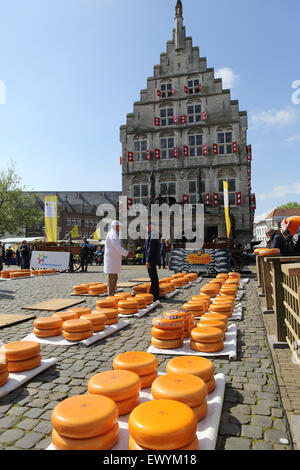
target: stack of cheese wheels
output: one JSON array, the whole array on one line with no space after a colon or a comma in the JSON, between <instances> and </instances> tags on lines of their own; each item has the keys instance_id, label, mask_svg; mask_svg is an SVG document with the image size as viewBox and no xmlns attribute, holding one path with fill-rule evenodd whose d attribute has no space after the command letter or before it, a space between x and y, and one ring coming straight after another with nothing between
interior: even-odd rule
<instances>
[{"instance_id":1,"label":"stack of cheese wheels","mask_svg":"<svg viewBox=\"0 0 300 470\"><path fill-rule=\"evenodd\" d=\"M220 290L220 293L226 295L233 297L235 300L237 292L237 287L235 286L230 285L226 285L224 284Z\"/></svg>"},{"instance_id":2,"label":"stack of cheese wheels","mask_svg":"<svg viewBox=\"0 0 300 470\"><path fill-rule=\"evenodd\" d=\"M90 337L93 335L93 325L91 321L79 318L81 319L77 319L69 320L63 322L63 334L64 338L70 341L81 341Z\"/></svg>"},{"instance_id":3,"label":"stack of cheese wheels","mask_svg":"<svg viewBox=\"0 0 300 470\"><path fill-rule=\"evenodd\" d=\"M207 326L197 327L191 331L191 338L190 345L191 349L201 352L217 352L223 350L224 346L224 332L220 329Z\"/></svg>"},{"instance_id":4,"label":"stack of cheese wheels","mask_svg":"<svg viewBox=\"0 0 300 470\"><path fill-rule=\"evenodd\" d=\"M183 304L183 308L184 310L192 313L195 317L199 317L203 315L206 311L206 304L201 301L193 300L189 300L187 303Z\"/></svg>"},{"instance_id":5,"label":"stack of cheese wheels","mask_svg":"<svg viewBox=\"0 0 300 470\"><path fill-rule=\"evenodd\" d=\"M92 327L93 333L99 332L103 330L104 330L106 321L106 315L105 315L101 313L96 313L92 314L87 314L83 315L80 317L81 319L90 321L92 323Z\"/></svg>"},{"instance_id":6,"label":"stack of cheese wheels","mask_svg":"<svg viewBox=\"0 0 300 470\"><path fill-rule=\"evenodd\" d=\"M190 407L194 413L198 422L207 415L207 401L208 387L203 379L187 373L176 373L168 373L155 379L151 387L151 392L154 399L166 399L175 400L183 403Z\"/></svg>"},{"instance_id":7,"label":"stack of cheese wheels","mask_svg":"<svg viewBox=\"0 0 300 470\"><path fill-rule=\"evenodd\" d=\"M181 356L172 359L167 363L166 368L166 373L183 373L190 374L196 376L200 378L206 383L209 393L215 389L216 384L214 376L215 372L215 367L212 361L198 356Z\"/></svg>"},{"instance_id":8,"label":"stack of cheese wheels","mask_svg":"<svg viewBox=\"0 0 300 470\"><path fill-rule=\"evenodd\" d=\"M136 294L135 298L138 299L139 299L143 298L147 306L151 305L153 302L153 294L148 293L150 294L145 293L147 294Z\"/></svg>"},{"instance_id":9,"label":"stack of cheese wheels","mask_svg":"<svg viewBox=\"0 0 300 470\"><path fill-rule=\"evenodd\" d=\"M83 284L81 285L77 285L73 286L73 288L74 294L78 295L87 294L89 293L89 284Z\"/></svg>"},{"instance_id":10,"label":"stack of cheese wheels","mask_svg":"<svg viewBox=\"0 0 300 470\"><path fill-rule=\"evenodd\" d=\"M34 328L33 332L36 336L41 338L58 336L62 334L62 330L63 320L58 317L50 316L48 317L40 317L35 319L34 322Z\"/></svg>"},{"instance_id":11,"label":"stack of cheese wheels","mask_svg":"<svg viewBox=\"0 0 300 470\"><path fill-rule=\"evenodd\" d=\"M8 271L2 271L1 274L1 278L4 279L8 279L10 276L10 272Z\"/></svg>"},{"instance_id":12,"label":"stack of cheese wheels","mask_svg":"<svg viewBox=\"0 0 300 470\"><path fill-rule=\"evenodd\" d=\"M60 318L64 321L63 322L68 320L77 319L79 318L78 314L74 312L67 310L69 311L57 312L52 315L52 316L56 318Z\"/></svg>"},{"instance_id":13,"label":"stack of cheese wheels","mask_svg":"<svg viewBox=\"0 0 300 470\"><path fill-rule=\"evenodd\" d=\"M201 294L199 295L193 296L191 300L201 301L205 306L205 310L206 312L209 308L209 307L211 300L210 296L209 296L205 294Z\"/></svg>"},{"instance_id":14,"label":"stack of cheese wheels","mask_svg":"<svg viewBox=\"0 0 300 470\"><path fill-rule=\"evenodd\" d=\"M227 316L227 317L231 317L233 312L233 305L226 301L220 301L216 302L213 302L210 307L210 312L213 313L220 313Z\"/></svg>"},{"instance_id":15,"label":"stack of cheese wheels","mask_svg":"<svg viewBox=\"0 0 300 470\"><path fill-rule=\"evenodd\" d=\"M84 307L74 307L72 308L71 308L67 311L77 314L78 319L79 318L83 315L90 315L92 313L92 309Z\"/></svg>"},{"instance_id":16,"label":"stack of cheese wheels","mask_svg":"<svg viewBox=\"0 0 300 470\"><path fill-rule=\"evenodd\" d=\"M56 450L109 450L115 445L119 437L118 410L114 401L104 396L96 395L78 395L64 400L53 409L52 416L52 423L53 427L52 436L52 442Z\"/></svg>"},{"instance_id":17,"label":"stack of cheese wheels","mask_svg":"<svg viewBox=\"0 0 300 470\"><path fill-rule=\"evenodd\" d=\"M143 403L135 408L130 415L128 423L130 437L129 438L129 450L199 450L196 432L197 428L197 421L194 413L190 407L180 401L160 399L150 401Z\"/></svg>"},{"instance_id":18,"label":"stack of cheese wheels","mask_svg":"<svg viewBox=\"0 0 300 470\"><path fill-rule=\"evenodd\" d=\"M100 308L96 307L96 309L93 313L93 315L98 314L100 314L105 315L106 319L105 321L105 325L110 325L119 323L118 322L118 310L114 308Z\"/></svg>"},{"instance_id":19,"label":"stack of cheese wheels","mask_svg":"<svg viewBox=\"0 0 300 470\"><path fill-rule=\"evenodd\" d=\"M183 322L183 338L185 339L190 337L190 332L194 327L194 316L191 311L177 310L171 310L163 313L163 316L169 319L175 315L176 315L182 318Z\"/></svg>"},{"instance_id":20,"label":"stack of cheese wheels","mask_svg":"<svg viewBox=\"0 0 300 470\"><path fill-rule=\"evenodd\" d=\"M130 302L137 302L138 306L138 310L142 310L146 308L147 306L145 299L146 298L140 297L135 296L135 297L127 299Z\"/></svg>"},{"instance_id":21,"label":"stack of cheese wheels","mask_svg":"<svg viewBox=\"0 0 300 470\"><path fill-rule=\"evenodd\" d=\"M216 286L211 286L207 284L201 288L200 291L202 293L208 295L212 298L216 297L218 293L218 290Z\"/></svg>"},{"instance_id":22,"label":"stack of cheese wheels","mask_svg":"<svg viewBox=\"0 0 300 470\"><path fill-rule=\"evenodd\" d=\"M215 322L221 322L225 324L225 331L227 331L228 327L228 316L225 315L220 313L218 313L210 312L202 316L199 322L201 325L202 327L205 323L206 326L210 326Z\"/></svg>"},{"instance_id":23,"label":"stack of cheese wheels","mask_svg":"<svg viewBox=\"0 0 300 470\"><path fill-rule=\"evenodd\" d=\"M98 295L105 294L107 291L107 289L103 284L99 283L100 284L90 285L88 293L91 295Z\"/></svg>"},{"instance_id":24,"label":"stack of cheese wheels","mask_svg":"<svg viewBox=\"0 0 300 470\"><path fill-rule=\"evenodd\" d=\"M182 347L183 343L183 339L184 321L180 316L176 315L171 315L169 318L165 317L154 317L152 320L152 331L151 329L152 337L151 344L158 349L174 349Z\"/></svg>"},{"instance_id":25,"label":"stack of cheese wheels","mask_svg":"<svg viewBox=\"0 0 300 470\"><path fill-rule=\"evenodd\" d=\"M139 309L139 305L138 301L133 299L132 300L128 299L130 300L123 300L118 302L118 310L119 314L126 315L130 315L138 313Z\"/></svg>"},{"instance_id":26,"label":"stack of cheese wheels","mask_svg":"<svg viewBox=\"0 0 300 470\"><path fill-rule=\"evenodd\" d=\"M227 273L219 273L216 277L216 279L222 279L227 280L229 276L228 275Z\"/></svg>"},{"instance_id":27,"label":"stack of cheese wheels","mask_svg":"<svg viewBox=\"0 0 300 470\"><path fill-rule=\"evenodd\" d=\"M9 376L8 366L5 351L3 347L1 348L0 349L0 387L4 385L8 380Z\"/></svg>"},{"instance_id":28,"label":"stack of cheese wheels","mask_svg":"<svg viewBox=\"0 0 300 470\"><path fill-rule=\"evenodd\" d=\"M142 293L150 293L151 283L145 283L133 287L133 291L135 294Z\"/></svg>"},{"instance_id":29,"label":"stack of cheese wheels","mask_svg":"<svg viewBox=\"0 0 300 470\"><path fill-rule=\"evenodd\" d=\"M160 279L159 280L159 284L161 284L170 283L171 282L171 278L162 278Z\"/></svg>"},{"instance_id":30,"label":"stack of cheese wheels","mask_svg":"<svg viewBox=\"0 0 300 470\"><path fill-rule=\"evenodd\" d=\"M9 372L20 372L29 370L33 369L37 367L41 364L40 345L39 343L32 341L18 341L9 343L3 346L7 361L7 368Z\"/></svg>"},{"instance_id":31,"label":"stack of cheese wheels","mask_svg":"<svg viewBox=\"0 0 300 470\"><path fill-rule=\"evenodd\" d=\"M153 354L142 351L127 351L129 352L122 353L116 356L113 361L113 368L116 370L128 370L136 373L140 377L141 383L141 388L147 388L151 386L152 382L156 379L157 375L158 362L156 357Z\"/></svg>"},{"instance_id":32,"label":"stack of cheese wheels","mask_svg":"<svg viewBox=\"0 0 300 470\"><path fill-rule=\"evenodd\" d=\"M137 373L127 370L111 370L99 373L93 376L88 383L88 392L91 394L103 395L114 400L117 406L119 415L125 415L131 412L139 403L139 394L141 387L141 379Z\"/></svg>"},{"instance_id":33,"label":"stack of cheese wheels","mask_svg":"<svg viewBox=\"0 0 300 470\"><path fill-rule=\"evenodd\" d=\"M171 279L181 278L186 274L184 273L177 273L173 275L172 274Z\"/></svg>"},{"instance_id":34,"label":"stack of cheese wheels","mask_svg":"<svg viewBox=\"0 0 300 470\"><path fill-rule=\"evenodd\" d=\"M221 330L224 334L225 336L225 332L227 331L227 323L226 325L223 321L210 318L202 320L205 317L201 317L200 321L197 323L197 327L208 327L217 328Z\"/></svg>"},{"instance_id":35,"label":"stack of cheese wheels","mask_svg":"<svg viewBox=\"0 0 300 470\"><path fill-rule=\"evenodd\" d=\"M159 295L161 296L165 296L169 294L175 290L174 285L173 287L172 283L163 283L165 284L160 284L159 289Z\"/></svg>"},{"instance_id":36,"label":"stack of cheese wheels","mask_svg":"<svg viewBox=\"0 0 300 470\"><path fill-rule=\"evenodd\" d=\"M121 300L125 300L130 297L132 297L130 293L126 292L122 292L114 294L114 298L118 301L117 302Z\"/></svg>"},{"instance_id":37,"label":"stack of cheese wheels","mask_svg":"<svg viewBox=\"0 0 300 470\"><path fill-rule=\"evenodd\" d=\"M96 301L96 308L112 308L116 309L118 304L118 299L117 299L113 296L109 297L107 297L103 299L100 299Z\"/></svg>"}]
</instances>

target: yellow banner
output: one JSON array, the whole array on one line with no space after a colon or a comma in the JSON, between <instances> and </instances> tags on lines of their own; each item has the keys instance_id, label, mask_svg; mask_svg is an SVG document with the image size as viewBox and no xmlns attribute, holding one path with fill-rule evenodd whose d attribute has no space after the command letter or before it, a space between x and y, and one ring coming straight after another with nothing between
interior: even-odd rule
<instances>
[{"instance_id":1,"label":"yellow banner","mask_svg":"<svg viewBox=\"0 0 300 470\"><path fill-rule=\"evenodd\" d=\"M224 203L224 207L226 224L227 232L227 238L229 238L231 230L231 223L229 213L229 201L228 186L228 182L223 180Z\"/></svg>"},{"instance_id":2,"label":"yellow banner","mask_svg":"<svg viewBox=\"0 0 300 470\"><path fill-rule=\"evenodd\" d=\"M100 228L98 228L94 233L94 240L100 240Z\"/></svg>"},{"instance_id":3,"label":"yellow banner","mask_svg":"<svg viewBox=\"0 0 300 470\"><path fill-rule=\"evenodd\" d=\"M78 227L77 225L73 227L70 233L71 237L74 238L79 238L79 234Z\"/></svg>"},{"instance_id":4,"label":"yellow banner","mask_svg":"<svg viewBox=\"0 0 300 470\"><path fill-rule=\"evenodd\" d=\"M49 242L57 242L57 196L53 195L51 196L45 196L44 206L45 224L45 228L47 240Z\"/></svg>"}]
</instances>

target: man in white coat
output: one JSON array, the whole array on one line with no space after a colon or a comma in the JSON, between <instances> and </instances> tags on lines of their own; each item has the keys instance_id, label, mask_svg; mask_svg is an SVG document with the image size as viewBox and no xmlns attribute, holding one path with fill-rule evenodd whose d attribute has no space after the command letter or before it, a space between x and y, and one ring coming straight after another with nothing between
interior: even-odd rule
<instances>
[{"instance_id":1,"label":"man in white coat","mask_svg":"<svg viewBox=\"0 0 300 470\"><path fill-rule=\"evenodd\" d=\"M111 222L111 229L108 233L105 242L104 265L104 271L108 276L108 296L113 296L116 290L118 278L118 274L121 272L122 262L122 257L128 256L129 252L121 247L121 243L119 237L119 231L122 224L118 221Z\"/></svg>"}]
</instances>

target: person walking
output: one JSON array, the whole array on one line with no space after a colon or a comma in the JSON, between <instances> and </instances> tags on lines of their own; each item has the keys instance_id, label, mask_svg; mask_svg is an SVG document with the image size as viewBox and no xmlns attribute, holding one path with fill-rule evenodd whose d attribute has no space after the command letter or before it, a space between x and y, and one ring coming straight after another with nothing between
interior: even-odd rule
<instances>
[{"instance_id":1,"label":"person walking","mask_svg":"<svg viewBox=\"0 0 300 470\"><path fill-rule=\"evenodd\" d=\"M10 246L6 251L6 265L9 267L11 265L11 261L13 256L13 252Z\"/></svg>"},{"instance_id":2,"label":"person walking","mask_svg":"<svg viewBox=\"0 0 300 470\"><path fill-rule=\"evenodd\" d=\"M29 269L30 265L30 248L26 240L23 240L21 244L18 249L19 250L20 258L21 269Z\"/></svg>"},{"instance_id":3,"label":"person walking","mask_svg":"<svg viewBox=\"0 0 300 470\"><path fill-rule=\"evenodd\" d=\"M119 221L115 221L111 223L111 228L107 235L105 242L104 261L104 273L107 274L108 290L108 296L113 296L116 291L118 278L118 274L121 272L122 264L122 257L126 257L131 253L121 247L121 243L119 237L120 226L122 225Z\"/></svg>"},{"instance_id":4,"label":"person walking","mask_svg":"<svg viewBox=\"0 0 300 470\"><path fill-rule=\"evenodd\" d=\"M0 270L1 272L3 268L4 256L4 248L1 241L0 242Z\"/></svg>"},{"instance_id":5,"label":"person walking","mask_svg":"<svg viewBox=\"0 0 300 470\"><path fill-rule=\"evenodd\" d=\"M154 303L159 299L159 282L157 270L157 265L160 266L161 264L161 253L159 236L152 226L149 222L147 229L148 235L144 247L144 255L143 260L146 265L151 282L150 292L153 296Z\"/></svg>"},{"instance_id":6,"label":"person walking","mask_svg":"<svg viewBox=\"0 0 300 470\"><path fill-rule=\"evenodd\" d=\"M84 237L81 251L81 272L87 272L88 262L89 258L89 254L90 248L91 246L87 240L88 239Z\"/></svg>"}]
</instances>

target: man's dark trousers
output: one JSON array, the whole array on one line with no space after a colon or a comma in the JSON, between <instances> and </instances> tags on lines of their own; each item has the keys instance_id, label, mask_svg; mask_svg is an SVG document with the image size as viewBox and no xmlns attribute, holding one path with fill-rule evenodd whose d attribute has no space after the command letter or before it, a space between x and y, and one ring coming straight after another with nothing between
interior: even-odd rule
<instances>
[{"instance_id":1,"label":"man's dark trousers","mask_svg":"<svg viewBox=\"0 0 300 470\"><path fill-rule=\"evenodd\" d=\"M158 300L159 298L159 282L157 270L156 265L152 266L150 264L150 268L148 268L148 273L151 280L151 283L150 294L154 295L153 296L153 300L154 302Z\"/></svg>"}]
</instances>

